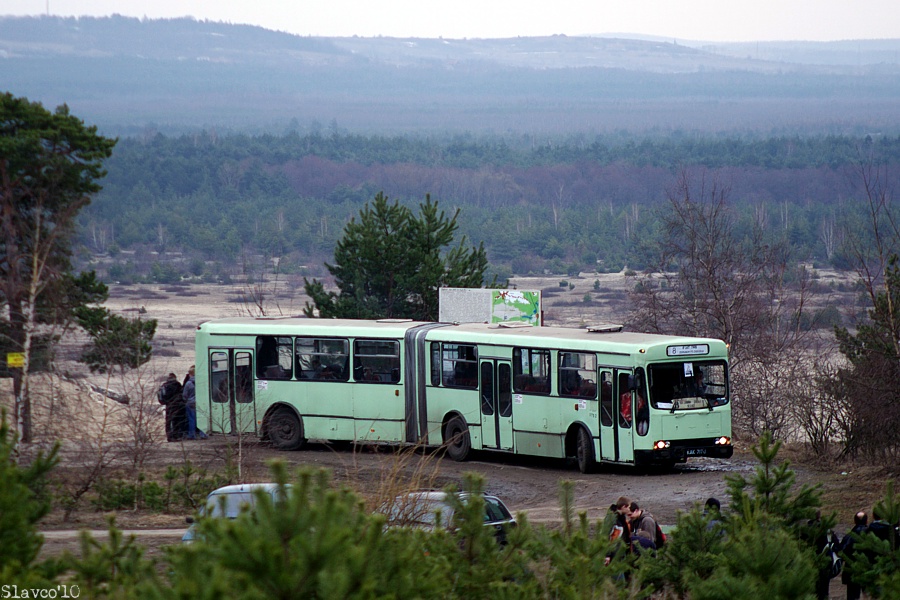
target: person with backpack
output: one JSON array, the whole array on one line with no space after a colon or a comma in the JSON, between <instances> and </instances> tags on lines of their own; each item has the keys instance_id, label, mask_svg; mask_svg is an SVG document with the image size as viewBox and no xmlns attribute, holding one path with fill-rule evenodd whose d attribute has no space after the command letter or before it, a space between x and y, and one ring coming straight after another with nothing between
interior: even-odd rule
<instances>
[{"instance_id":1,"label":"person with backpack","mask_svg":"<svg viewBox=\"0 0 900 600\"><path fill-rule=\"evenodd\" d=\"M165 428L167 441L171 442L180 440L185 434L185 406L182 394L183 388L177 377L174 373L169 373L167 379L160 387L158 391L158 400L165 408Z\"/></svg>"},{"instance_id":2,"label":"person with backpack","mask_svg":"<svg viewBox=\"0 0 900 600\"><path fill-rule=\"evenodd\" d=\"M815 589L817 600L828 600L830 587L830 580L840 574L843 564L843 560L837 552L839 545L835 531L825 527L822 521L821 512L817 510L816 517L807 522L807 530L804 535L807 541L811 540L815 550L819 556Z\"/></svg>"},{"instance_id":3,"label":"person with backpack","mask_svg":"<svg viewBox=\"0 0 900 600\"><path fill-rule=\"evenodd\" d=\"M629 520L631 525L631 529L634 535L644 532L641 537L653 543L655 549L661 548L665 543L665 536L652 514L640 507L637 502L632 502L630 506Z\"/></svg>"}]
</instances>

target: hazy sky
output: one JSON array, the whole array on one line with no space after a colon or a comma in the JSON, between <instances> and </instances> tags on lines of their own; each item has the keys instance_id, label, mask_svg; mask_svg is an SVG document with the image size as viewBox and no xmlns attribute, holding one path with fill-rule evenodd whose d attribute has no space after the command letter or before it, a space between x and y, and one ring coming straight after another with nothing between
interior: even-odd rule
<instances>
[{"instance_id":1,"label":"hazy sky","mask_svg":"<svg viewBox=\"0 0 900 600\"><path fill-rule=\"evenodd\" d=\"M474 38L529 36L559 34L636 33L678 39L721 41L809 40L900 38L900 3L893 0L292 0L0 0L0 15L33 15L48 14L67 16L98 16L114 14L150 18L193 17L197 19L255 25L302 35Z\"/></svg>"}]
</instances>

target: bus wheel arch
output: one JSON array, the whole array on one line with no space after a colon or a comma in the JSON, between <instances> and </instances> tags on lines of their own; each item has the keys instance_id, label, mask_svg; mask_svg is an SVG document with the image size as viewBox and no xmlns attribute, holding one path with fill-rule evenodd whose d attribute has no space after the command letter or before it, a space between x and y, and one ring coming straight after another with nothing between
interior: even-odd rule
<instances>
[{"instance_id":1,"label":"bus wheel arch","mask_svg":"<svg viewBox=\"0 0 900 600\"><path fill-rule=\"evenodd\" d=\"M566 435L565 442L566 455L575 457L580 472L586 474L595 472L597 468L596 455L593 437L588 428L584 424L576 423L569 428Z\"/></svg>"},{"instance_id":2,"label":"bus wheel arch","mask_svg":"<svg viewBox=\"0 0 900 600\"><path fill-rule=\"evenodd\" d=\"M262 430L264 439L268 440L275 448L282 450L298 450L305 444L304 430L302 417L290 405L276 404L269 409L264 417Z\"/></svg>"},{"instance_id":3,"label":"bus wheel arch","mask_svg":"<svg viewBox=\"0 0 900 600\"><path fill-rule=\"evenodd\" d=\"M442 429L443 435L443 444L447 455L454 461L461 462L466 460L471 452L471 440L468 425L465 418L460 413L450 413L445 417Z\"/></svg>"}]
</instances>

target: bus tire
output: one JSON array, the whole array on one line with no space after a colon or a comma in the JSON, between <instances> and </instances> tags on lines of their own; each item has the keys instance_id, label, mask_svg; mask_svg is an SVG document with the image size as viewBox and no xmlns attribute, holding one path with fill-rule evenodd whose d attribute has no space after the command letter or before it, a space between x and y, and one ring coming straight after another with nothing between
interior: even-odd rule
<instances>
[{"instance_id":1,"label":"bus tire","mask_svg":"<svg viewBox=\"0 0 900 600\"><path fill-rule=\"evenodd\" d=\"M466 423L461 417L457 416L451 419L447 424L444 434L444 439L447 455L453 460L459 462L465 461L468 457L471 451L471 445L469 431Z\"/></svg>"},{"instance_id":2,"label":"bus tire","mask_svg":"<svg viewBox=\"0 0 900 600\"><path fill-rule=\"evenodd\" d=\"M270 418L266 430L270 441L274 447L280 450L296 450L302 447L305 442L302 422L291 409L284 408L280 408L273 413Z\"/></svg>"},{"instance_id":3,"label":"bus tire","mask_svg":"<svg viewBox=\"0 0 900 600\"><path fill-rule=\"evenodd\" d=\"M584 427L580 427L577 434L576 441L576 456L578 468L581 473L588 474L595 471L597 465L595 455L593 440L590 434Z\"/></svg>"}]
</instances>

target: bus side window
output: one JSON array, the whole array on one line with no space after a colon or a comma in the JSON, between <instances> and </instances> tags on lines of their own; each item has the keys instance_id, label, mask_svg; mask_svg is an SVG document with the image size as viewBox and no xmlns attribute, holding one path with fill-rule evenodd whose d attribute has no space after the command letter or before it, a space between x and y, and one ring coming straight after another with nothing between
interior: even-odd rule
<instances>
[{"instance_id":1,"label":"bus side window","mask_svg":"<svg viewBox=\"0 0 900 600\"><path fill-rule=\"evenodd\" d=\"M602 371L600 375L600 393L601 415L601 425L609 427L613 425L613 397L612 374L608 371Z\"/></svg>"},{"instance_id":2,"label":"bus side window","mask_svg":"<svg viewBox=\"0 0 900 600\"><path fill-rule=\"evenodd\" d=\"M473 389L478 386L477 346L451 343L444 343L442 347L441 358L443 366L443 386L450 387Z\"/></svg>"},{"instance_id":3,"label":"bus side window","mask_svg":"<svg viewBox=\"0 0 900 600\"><path fill-rule=\"evenodd\" d=\"M514 348L513 353L513 375L514 391L523 393L544 394L549 394L551 374L550 363L550 351L541 349Z\"/></svg>"},{"instance_id":4,"label":"bus side window","mask_svg":"<svg viewBox=\"0 0 900 600\"><path fill-rule=\"evenodd\" d=\"M295 361L297 373L297 379L306 380L316 380L349 381L349 355L348 350L349 344L346 339L324 338L302 338L298 337L295 341Z\"/></svg>"},{"instance_id":5,"label":"bus side window","mask_svg":"<svg viewBox=\"0 0 900 600\"><path fill-rule=\"evenodd\" d=\"M260 379L291 379L293 372L293 341L291 337L258 336L256 340L256 376Z\"/></svg>"},{"instance_id":6,"label":"bus side window","mask_svg":"<svg viewBox=\"0 0 900 600\"><path fill-rule=\"evenodd\" d=\"M354 341L353 348L354 380L363 382L380 383L398 383L400 379L400 349L399 342L395 340L375 339L359 339Z\"/></svg>"},{"instance_id":7,"label":"bus side window","mask_svg":"<svg viewBox=\"0 0 900 600\"><path fill-rule=\"evenodd\" d=\"M431 368L430 372L431 376L431 386L439 386L441 383L441 357L440 342L431 342Z\"/></svg>"}]
</instances>

